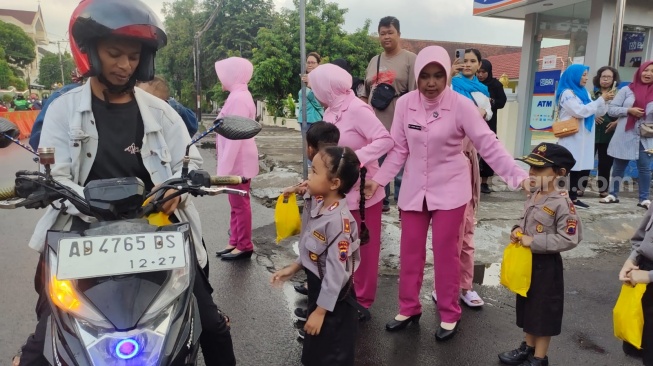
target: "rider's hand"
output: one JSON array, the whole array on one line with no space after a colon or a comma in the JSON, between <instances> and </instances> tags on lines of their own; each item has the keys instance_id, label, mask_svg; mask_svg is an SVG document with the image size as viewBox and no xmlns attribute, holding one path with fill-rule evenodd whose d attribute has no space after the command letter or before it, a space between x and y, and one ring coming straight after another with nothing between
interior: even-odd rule
<instances>
[{"instance_id":1,"label":"rider's hand","mask_svg":"<svg viewBox=\"0 0 653 366\"><path fill-rule=\"evenodd\" d=\"M164 203L161 209L161 212L168 215L172 214L177 208L181 200L181 196L178 196ZM168 189L164 194L164 198L169 196L177 192L177 190L173 189ZM152 191L154 191L158 189L159 185L158 185L154 187Z\"/></svg>"}]
</instances>

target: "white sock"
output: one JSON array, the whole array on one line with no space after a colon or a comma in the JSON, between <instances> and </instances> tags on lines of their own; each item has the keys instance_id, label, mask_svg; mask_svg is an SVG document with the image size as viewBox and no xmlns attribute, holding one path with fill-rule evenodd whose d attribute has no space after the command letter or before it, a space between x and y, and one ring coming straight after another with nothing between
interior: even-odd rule
<instances>
[{"instance_id":1,"label":"white sock","mask_svg":"<svg viewBox=\"0 0 653 366\"><path fill-rule=\"evenodd\" d=\"M410 316L406 316L399 314L395 317L395 320L400 321L404 321L408 319L409 317Z\"/></svg>"},{"instance_id":2,"label":"white sock","mask_svg":"<svg viewBox=\"0 0 653 366\"><path fill-rule=\"evenodd\" d=\"M440 327L446 330L453 330L455 327L457 323L457 322L452 323L442 322L441 321Z\"/></svg>"}]
</instances>

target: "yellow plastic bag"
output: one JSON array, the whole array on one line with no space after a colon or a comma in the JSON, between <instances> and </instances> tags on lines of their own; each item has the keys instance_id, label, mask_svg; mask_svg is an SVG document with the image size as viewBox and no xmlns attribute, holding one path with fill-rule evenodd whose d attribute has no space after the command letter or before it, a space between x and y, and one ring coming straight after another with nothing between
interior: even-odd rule
<instances>
[{"instance_id":1,"label":"yellow plastic bag","mask_svg":"<svg viewBox=\"0 0 653 366\"><path fill-rule=\"evenodd\" d=\"M638 284L634 287L628 284L623 284L620 295L613 310L613 316L614 334L617 338L629 343L640 350L641 346L643 334L644 318L642 304L642 298L647 289L647 284Z\"/></svg>"},{"instance_id":2,"label":"yellow plastic bag","mask_svg":"<svg viewBox=\"0 0 653 366\"><path fill-rule=\"evenodd\" d=\"M172 223L169 219L169 215L166 214L162 212L157 212L149 215L148 215L147 219L149 224L152 225L160 227L165 226L171 225ZM153 197L154 196L150 197L144 202L142 206L144 206L148 204L153 198Z\"/></svg>"},{"instance_id":3,"label":"yellow plastic bag","mask_svg":"<svg viewBox=\"0 0 653 366\"><path fill-rule=\"evenodd\" d=\"M530 248L525 247L518 243L510 243L504 251L500 279L501 284L511 291L526 298L531 283L532 267L532 253Z\"/></svg>"},{"instance_id":4,"label":"yellow plastic bag","mask_svg":"<svg viewBox=\"0 0 653 366\"><path fill-rule=\"evenodd\" d=\"M290 194L286 199L283 194L278 198L275 210L275 220L277 236L276 241L278 244L281 240L300 233L301 229L301 220L295 194Z\"/></svg>"}]
</instances>

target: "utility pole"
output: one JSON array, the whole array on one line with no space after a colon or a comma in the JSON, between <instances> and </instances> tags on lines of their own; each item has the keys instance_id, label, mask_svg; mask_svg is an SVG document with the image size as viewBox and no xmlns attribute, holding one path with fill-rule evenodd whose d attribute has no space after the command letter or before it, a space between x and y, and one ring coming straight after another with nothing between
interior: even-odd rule
<instances>
[{"instance_id":1,"label":"utility pole","mask_svg":"<svg viewBox=\"0 0 653 366\"><path fill-rule=\"evenodd\" d=\"M303 177L305 181L308 177L307 148L306 134L307 118L307 100L306 85L302 80L301 85L301 101L302 109L300 112L302 116L302 124L301 124L303 148ZM306 0L300 0L299 3L300 29L300 55L301 75L306 74L306 57L305 34L305 18Z\"/></svg>"},{"instance_id":2,"label":"utility pole","mask_svg":"<svg viewBox=\"0 0 653 366\"><path fill-rule=\"evenodd\" d=\"M216 8L200 31L197 32L194 37L193 47L194 67L194 73L196 89L196 117L198 121L201 121L201 46L201 38L204 34L211 26L215 20L223 1L219 1Z\"/></svg>"},{"instance_id":3,"label":"utility pole","mask_svg":"<svg viewBox=\"0 0 653 366\"><path fill-rule=\"evenodd\" d=\"M618 69L621 56L621 52L623 33L624 20L626 4L626 0L617 0L616 11L616 17L614 25L612 45L612 53L610 63L611 66Z\"/></svg>"},{"instance_id":4,"label":"utility pole","mask_svg":"<svg viewBox=\"0 0 653 366\"><path fill-rule=\"evenodd\" d=\"M68 42L66 41L57 41L55 42L51 41L48 43L53 44L57 44L58 50L60 67L61 75L61 81L62 85L65 85L64 72L63 64L62 55L60 48L60 43L64 42Z\"/></svg>"}]
</instances>

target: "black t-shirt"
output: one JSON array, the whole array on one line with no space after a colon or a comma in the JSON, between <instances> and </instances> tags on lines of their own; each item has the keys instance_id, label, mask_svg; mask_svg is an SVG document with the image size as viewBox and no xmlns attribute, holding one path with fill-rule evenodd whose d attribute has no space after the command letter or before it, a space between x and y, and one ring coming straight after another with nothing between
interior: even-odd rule
<instances>
[{"instance_id":1,"label":"black t-shirt","mask_svg":"<svg viewBox=\"0 0 653 366\"><path fill-rule=\"evenodd\" d=\"M146 190L151 190L154 186L149 173L144 165L140 152L144 135L144 124L137 103L135 99L127 103L121 104L108 104L93 95L92 109L98 134L98 148L93 165L85 184L93 180L128 177L138 177L144 182Z\"/></svg>"}]
</instances>

